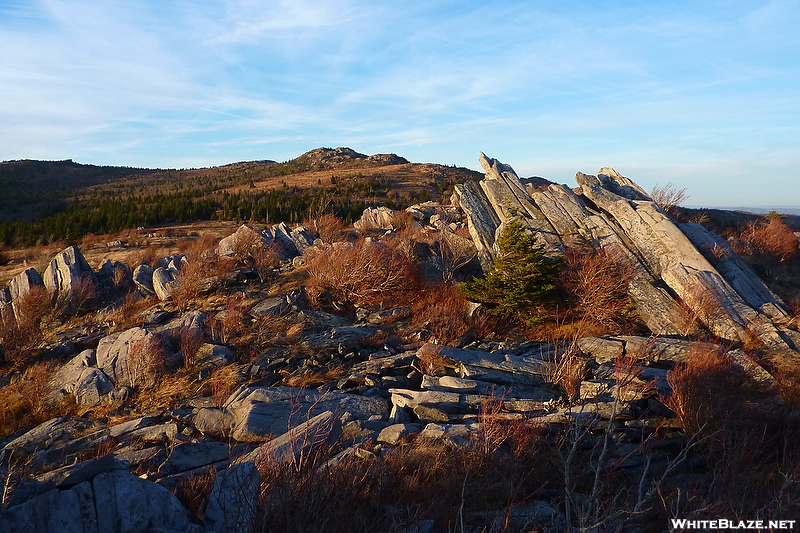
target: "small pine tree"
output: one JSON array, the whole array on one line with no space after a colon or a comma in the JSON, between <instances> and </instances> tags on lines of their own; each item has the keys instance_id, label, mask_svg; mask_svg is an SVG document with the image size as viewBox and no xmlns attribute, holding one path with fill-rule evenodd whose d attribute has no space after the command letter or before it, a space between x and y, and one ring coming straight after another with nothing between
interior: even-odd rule
<instances>
[{"instance_id":1,"label":"small pine tree","mask_svg":"<svg viewBox=\"0 0 800 533\"><path fill-rule=\"evenodd\" d=\"M526 232L520 220L511 220L498 240L500 255L495 261L493 269L483 278L475 279L462 285L465 294L471 299L493 305L491 313L501 315L508 315L518 313L530 323L537 323L543 320L540 307L542 300L553 291L559 272L561 261L545 258L544 247L537 243L535 235Z\"/></svg>"}]
</instances>

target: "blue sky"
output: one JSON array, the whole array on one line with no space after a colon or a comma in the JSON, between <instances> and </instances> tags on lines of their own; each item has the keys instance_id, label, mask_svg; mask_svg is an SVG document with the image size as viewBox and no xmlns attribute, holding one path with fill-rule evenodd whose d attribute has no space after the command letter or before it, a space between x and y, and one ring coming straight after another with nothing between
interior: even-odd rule
<instances>
[{"instance_id":1,"label":"blue sky","mask_svg":"<svg viewBox=\"0 0 800 533\"><path fill-rule=\"evenodd\" d=\"M505 2L435 1L398 3L350 1L155 0L0 0L0 159L71 159L84 163L169 168L201 167L255 159L287 160L319 146L349 146L365 154L394 152L416 162L433 162L478 168L478 151L512 165L521 176L539 175L574 186L575 171L590 173L609 165L647 188L669 182L688 189L688 205L800 206L800 2L780 2L577 2L535 1Z\"/></svg>"}]
</instances>

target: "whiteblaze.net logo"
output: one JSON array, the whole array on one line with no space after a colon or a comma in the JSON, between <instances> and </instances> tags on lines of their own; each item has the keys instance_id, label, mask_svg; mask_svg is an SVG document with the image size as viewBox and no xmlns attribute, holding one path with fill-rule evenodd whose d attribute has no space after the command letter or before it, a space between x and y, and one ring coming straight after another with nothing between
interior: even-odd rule
<instances>
[{"instance_id":1,"label":"whiteblaze.net logo","mask_svg":"<svg viewBox=\"0 0 800 533\"><path fill-rule=\"evenodd\" d=\"M762 531L783 530L791 530L795 528L796 520L731 520L725 519L705 520L671 519L671 531L699 530L758 530Z\"/></svg>"}]
</instances>

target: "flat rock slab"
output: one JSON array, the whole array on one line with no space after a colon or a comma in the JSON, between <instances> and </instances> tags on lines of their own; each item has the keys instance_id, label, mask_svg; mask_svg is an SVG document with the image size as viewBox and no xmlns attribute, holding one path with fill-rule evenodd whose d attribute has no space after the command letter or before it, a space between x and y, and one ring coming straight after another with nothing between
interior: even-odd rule
<instances>
[{"instance_id":1,"label":"flat rock slab","mask_svg":"<svg viewBox=\"0 0 800 533\"><path fill-rule=\"evenodd\" d=\"M341 344L350 350L359 347L361 342L376 334L378 328L363 326L344 326L342 327L336 327L323 333L309 335L303 339L303 344L310 349L315 350L322 350L336 348Z\"/></svg>"},{"instance_id":2,"label":"flat rock slab","mask_svg":"<svg viewBox=\"0 0 800 533\"><path fill-rule=\"evenodd\" d=\"M158 470L159 477L171 475L203 466L229 460L230 451L228 444L222 442L200 441L202 442L185 443L179 444L174 447L169 455L168 459L162 464Z\"/></svg>"},{"instance_id":3,"label":"flat rock slab","mask_svg":"<svg viewBox=\"0 0 800 533\"><path fill-rule=\"evenodd\" d=\"M417 355L420 359L433 358L442 358L450 363L454 368L485 369L487 375L496 375L496 370L510 375L504 377L508 383L518 383L537 384L544 383L544 378L549 368L548 362L537 355L519 355L498 351L489 352L477 349L464 349L432 344L425 344L417 351ZM475 375L481 373L473 371L464 372L468 378L480 379ZM485 381L495 381L490 378Z\"/></svg>"},{"instance_id":4,"label":"flat rock slab","mask_svg":"<svg viewBox=\"0 0 800 533\"><path fill-rule=\"evenodd\" d=\"M237 441L254 442L268 440L271 436L283 434L289 429L325 411L330 411L339 415L346 413L350 419L367 419L371 417L388 418L389 404L385 399L332 392L324 393L289 387L243 387L232 395L225 403L223 407L224 412L232 417L233 430L231 436Z\"/></svg>"}]
</instances>

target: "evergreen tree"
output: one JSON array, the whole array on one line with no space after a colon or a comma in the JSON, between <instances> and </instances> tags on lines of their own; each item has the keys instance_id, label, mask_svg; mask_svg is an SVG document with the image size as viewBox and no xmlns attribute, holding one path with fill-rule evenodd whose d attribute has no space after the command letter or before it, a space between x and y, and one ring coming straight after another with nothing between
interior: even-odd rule
<instances>
[{"instance_id":1,"label":"evergreen tree","mask_svg":"<svg viewBox=\"0 0 800 533\"><path fill-rule=\"evenodd\" d=\"M535 235L527 232L521 222L517 219L508 222L497 243L501 254L495 261L493 269L483 278L477 278L462 285L465 294L471 299L492 305L491 313L508 316L517 313L531 323L541 322L544 318L541 306L542 302L554 289L561 261L545 257L543 246L537 243Z\"/></svg>"}]
</instances>

